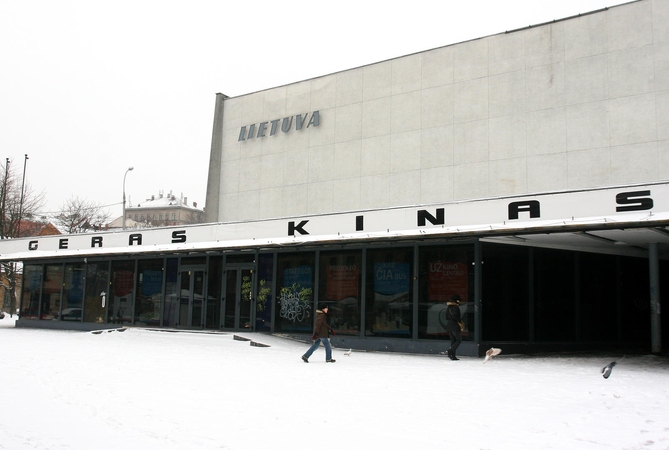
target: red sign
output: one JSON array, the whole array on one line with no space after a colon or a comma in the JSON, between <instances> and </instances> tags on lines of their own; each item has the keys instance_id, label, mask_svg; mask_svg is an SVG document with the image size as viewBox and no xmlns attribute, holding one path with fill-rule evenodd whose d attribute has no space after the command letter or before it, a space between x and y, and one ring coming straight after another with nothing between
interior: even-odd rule
<instances>
[{"instance_id":1,"label":"red sign","mask_svg":"<svg viewBox=\"0 0 669 450\"><path fill-rule=\"evenodd\" d=\"M117 297L122 297L132 293L133 288L134 276L133 271L118 270L115 272L114 287L114 295Z\"/></svg>"},{"instance_id":2,"label":"red sign","mask_svg":"<svg viewBox=\"0 0 669 450\"><path fill-rule=\"evenodd\" d=\"M340 300L349 297L353 297L357 298L359 290L358 284L359 276L359 269L355 264L347 265L328 265L326 269L326 297L330 300Z\"/></svg>"},{"instance_id":3,"label":"red sign","mask_svg":"<svg viewBox=\"0 0 669 450\"><path fill-rule=\"evenodd\" d=\"M428 301L439 302L445 302L450 300L452 295L457 294L461 297L463 302L467 302L467 289L468 267L466 263L458 262L451 262L433 261L428 264Z\"/></svg>"}]
</instances>

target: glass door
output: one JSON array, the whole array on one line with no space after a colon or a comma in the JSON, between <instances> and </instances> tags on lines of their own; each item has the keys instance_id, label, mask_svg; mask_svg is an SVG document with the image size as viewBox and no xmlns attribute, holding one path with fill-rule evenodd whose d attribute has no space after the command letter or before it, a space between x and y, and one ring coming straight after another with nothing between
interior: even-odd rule
<instances>
[{"instance_id":1,"label":"glass door","mask_svg":"<svg viewBox=\"0 0 669 450\"><path fill-rule=\"evenodd\" d=\"M182 270L179 279L180 283L179 312L178 326L186 328L202 328L203 320L204 304L205 270L202 268L196 268L189 270Z\"/></svg>"},{"instance_id":2,"label":"glass door","mask_svg":"<svg viewBox=\"0 0 669 450\"><path fill-rule=\"evenodd\" d=\"M223 328L227 329L248 330L252 330L253 316L253 308L254 302L253 291L255 273L253 265L228 265L226 268L226 283L224 303L224 319Z\"/></svg>"}]
</instances>

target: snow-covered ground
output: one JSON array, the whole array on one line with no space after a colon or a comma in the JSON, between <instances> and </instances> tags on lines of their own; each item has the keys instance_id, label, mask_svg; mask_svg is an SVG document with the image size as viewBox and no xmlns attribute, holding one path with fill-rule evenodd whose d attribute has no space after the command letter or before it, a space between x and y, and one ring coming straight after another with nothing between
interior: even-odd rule
<instances>
[{"instance_id":1,"label":"snow-covered ground","mask_svg":"<svg viewBox=\"0 0 669 450\"><path fill-rule=\"evenodd\" d=\"M305 365L300 358L308 345L268 335L241 334L269 347L258 347L233 339L233 334L177 333L132 329L122 332L87 333L14 328L14 319L0 319L0 342L3 356L0 362L0 449L369 449L669 449L669 362L666 357L627 355L604 380L601 368L624 355L558 356L529 357L503 354L484 364L481 358L462 357L459 362L440 356L354 352L348 357L343 349L334 349L335 364L325 364L322 346Z\"/></svg>"}]
</instances>

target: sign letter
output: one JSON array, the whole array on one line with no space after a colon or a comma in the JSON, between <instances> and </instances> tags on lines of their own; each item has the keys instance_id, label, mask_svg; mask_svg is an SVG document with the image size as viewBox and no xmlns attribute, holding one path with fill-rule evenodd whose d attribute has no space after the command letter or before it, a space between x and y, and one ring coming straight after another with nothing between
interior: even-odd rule
<instances>
[{"instance_id":1,"label":"sign letter","mask_svg":"<svg viewBox=\"0 0 669 450\"><path fill-rule=\"evenodd\" d=\"M186 230L181 230L177 231L173 231L172 234L172 239L171 243L181 243L186 242Z\"/></svg>"},{"instance_id":2,"label":"sign letter","mask_svg":"<svg viewBox=\"0 0 669 450\"><path fill-rule=\"evenodd\" d=\"M519 218L519 212L530 212L530 218L540 218L540 202L535 200L530 200L532 201L516 202L510 203L508 206L508 220L514 220Z\"/></svg>"},{"instance_id":3,"label":"sign letter","mask_svg":"<svg viewBox=\"0 0 669 450\"><path fill-rule=\"evenodd\" d=\"M302 129L304 122L306 119L308 115L308 113L307 112L304 116L300 115L297 115L295 116L296 120L296 130L298 130Z\"/></svg>"},{"instance_id":4,"label":"sign letter","mask_svg":"<svg viewBox=\"0 0 669 450\"><path fill-rule=\"evenodd\" d=\"M424 210L419 210L417 214L417 223L419 227L426 226L426 220L430 222L433 225L441 225L445 224L445 219L444 208L438 208L436 211L437 217L432 216L428 211Z\"/></svg>"},{"instance_id":5,"label":"sign letter","mask_svg":"<svg viewBox=\"0 0 669 450\"><path fill-rule=\"evenodd\" d=\"M641 198L636 198L634 197L649 196L652 192L648 190L646 191L639 191L616 194L616 203L619 205L630 205L628 206L620 206L616 208L616 212L639 211L652 209L654 205L653 199L649 197Z\"/></svg>"},{"instance_id":6,"label":"sign letter","mask_svg":"<svg viewBox=\"0 0 669 450\"><path fill-rule=\"evenodd\" d=\"M307 125L307 129L308 128L313 125L314 127L318 127L319 125L319 111L314 111Z\"/></svg>"},{"instance_id":7,"label":"sign letter","mask_svg":"<svg viewBox=\"0 0 669 450\"><path fill-rule=\"evenodd\" d=\"M309 233L303 228L308 222L308 220L303 220L296 226L294 221L289 222L288 227L288 234L289 236L293 236L295 235L295 231L299 232L302 235L308 235Z\"/></svg>"},{"instance_id":8,"label":"sign letter","mask_svg":"<svg viewBox=\"0 0 669 450\"><path fill-rule=\"evenodd\" d=\"M98 247L102 247L103 238L102 236L98 236L96 237L92 237L91 240L91 248Z\"/></svg>"},{"instance_id":9,"label":"sign letter","mask_svg":"<svg viewBox=\"0 0 669 450\"><path fill-rule=\"evenodd\" d=\"M128 245L131 246L135 244L133 243L137 243L137 245L142 245L142 234L132 234L129 236L129 240Z\"/></svg>"}]
</instances>

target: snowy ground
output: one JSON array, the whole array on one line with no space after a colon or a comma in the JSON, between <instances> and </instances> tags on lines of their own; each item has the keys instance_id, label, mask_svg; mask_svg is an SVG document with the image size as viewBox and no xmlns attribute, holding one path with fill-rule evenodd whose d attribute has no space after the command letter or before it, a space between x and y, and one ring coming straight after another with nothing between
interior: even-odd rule
<instances>
[{"instance_id":1,"label":"snowy ground","mask_svg":"<svg viewBox=\"0 0 669 450\"><path fill-rule=\"evenodd\" d=\"M336 364L326 364L322 347L304 364L300 358L308 345L276 337L256 334L243 335L271 347L258 347L233 339L233 334L177 333L130 329L124 332L90 333L20 329L8 316L0 321L0 341L3 357L0 361L0 449L339 449L641 449L669 449L669 362L666 357L628 355L615 367L609 380L602 377L600 368L623 355L529 357L503 354L485 364L481 358L462 357L460 361L450 361L447 357L356 352L346 357L341 349L335 349Z\"/></svg>"}]
</instances>

